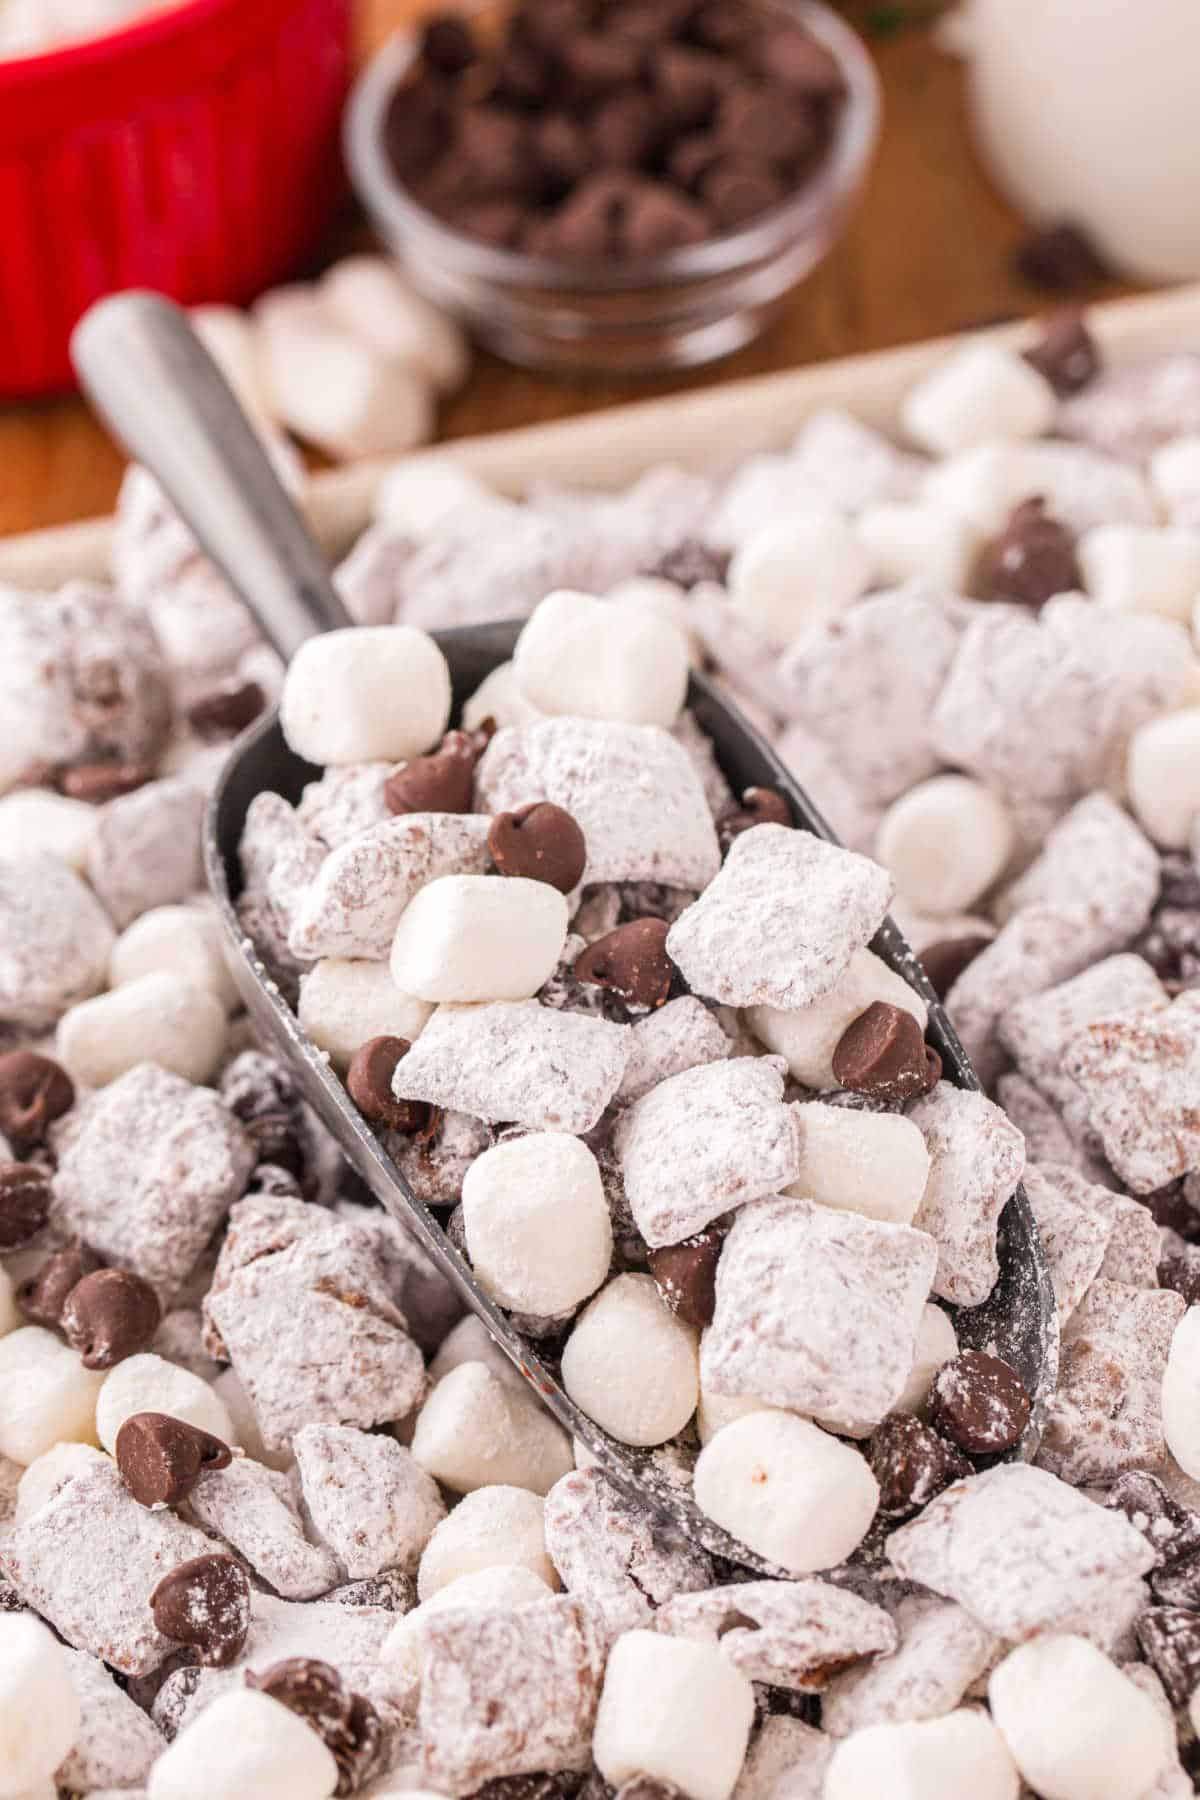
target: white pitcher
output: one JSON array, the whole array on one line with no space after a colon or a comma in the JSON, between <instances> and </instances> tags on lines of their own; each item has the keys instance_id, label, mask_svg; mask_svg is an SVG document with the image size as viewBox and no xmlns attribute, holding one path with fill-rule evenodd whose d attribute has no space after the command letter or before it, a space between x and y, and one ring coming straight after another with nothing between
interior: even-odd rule
<instances>
[{"instance_id":1,"label":"white pitcher","mask_svg":"<svg viewBox=\"0 0 1200 1800\"><path fill-rule=\"evenodd\" d=\"M965 0L955 39L969 57L973 118L985 159L998 181L1025 214L1037 222L1071 221L1084 227L1110 263L1151 281L1200 277L1200 0Z\"/></svg>"}]
</instances>

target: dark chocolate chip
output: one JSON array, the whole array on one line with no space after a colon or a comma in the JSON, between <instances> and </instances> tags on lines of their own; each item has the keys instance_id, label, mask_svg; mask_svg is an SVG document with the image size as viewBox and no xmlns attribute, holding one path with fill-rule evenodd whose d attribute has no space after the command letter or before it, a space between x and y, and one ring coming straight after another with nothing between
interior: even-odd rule
<instances>
[{"instance_id":1,"label":"dark chocolate chip","mask_svg":"<svg viewBox=\"0 0 1200 1800\"><path fill-rule=\"evenodd\" d=\"M228 1467L232 1458L230 1448L216 1437L183 1420L159 1412L141 1412L129 1416L118 1430L115 1451L119 1472L134 1498L147 1508L176 1505L188 1497L203 1474Z\"/></svg>"},{"instance_id":2,"label":"dark chocolate chip","mask_svg":"<svg viewBox=\"0 0 1200 1800\"><path fill-rule=\"evenodd\" d=\"M586 863L587 850L583 832L573 817L564 809L549 802L535 802L493 817L486 844L498 874L543 881L567 895L582 881Z\"/></svg>"},{"instance_id":3,"label":"dark chocolate chip","mask_svg":"<svg viewBox=\"0 0 1200 1800\"><path fill-rule=\"evenodd\" d=\"M642 48L625 37L590 31L576 31L557 46L557 59L567 79L573 99L580 102L594 101L618 89L632 87L639 79L643 57Z\"/></svg>"},{"instance_id":4,"label":"dark chocolate chip","mask_svg":"<svg viewBox=\"0 0 1200 1800\"><path fill-rule=\"evenodd\" d=\"M1015 253L1015 266L1022 277L1037 288L1066 294L1084 291L1107 279L1110 274L1093 242L1079 226L1064 220L1034 230L1019 244Z\"/></svg>"},{"instance_id":5,"label":"dark chocolate chip","mask_svg":"<svg viewBox=\"0 0 1200 1800\"><path fill-rule=\"evenodd\" d=\"M0 1133L18 1154L24 1154L44 1143L48 1125L71 1109L76 1093L71 1079L58 1063L43 1055L29 1050L16 1050L0 1056Z\"/></svg>"},{"instance_id":6,"label":"dark chocolate chip","mask_svg":"<svg viewBox=\"0 0 1200 1800\"><path fill-rule=\"evenodd\" d=\"M58 777L58 789L68 797L99 805L137 790L155 777L153 764L142 762L119 763L114 761L79 765L63 770Z\"/></svg>"},{"instance_id":7,"label":"dark chocolate chip","mask_svg":"<svg viewBox=\"0 0 1200 1800\"><path fill-rule=\"evenodd\" d=\"M138 1274L121 1268L105 1268L84 1276L67 1295L59 1321L69 1344L80 1353L84 1368L105 1370L148 1347L161 1321L161 1307L154 1289Z\"/></svg>"},{"instance_id":8,"label":"dark chocolate chip","mask_svg":"<svg viewBox=\"0 0 1200 1800\"><path fill-rule=\"evenodd\" d=\"M455 731L447 734L436 751L413 759L388 778L384 786L385 802L391 815L401 815L418 812L434 812L462 814L472 812L474 795L474 773L478 755L474 742L466 732Z\"/></svg>"},{"instance_id":9,"label":"dark chocolate chip","mask_svg":"<svg viewBox=\"0 0 1200 1800\"><path fill-rule=\"evenodd\" d=\"M632 260L663 255L702 241L711 235L711 222L705 210L670 187L658 182L644 181L638 183L630 197L617 234L617 253Z\"/></svg>"},{"instance_id":10,"label":"dark chocolate chip","mask_svg":"<svg viewBox=\"0 0 1200 1800\"><path fill-rule=\"evenodd\" d=\"M707 130L691 134L678 140L672 147L667 160L667 167L670 177L682 187L691 191L697 191L704 175L728 153L728 146L713 132Z\"/></svg>"},{"instance_id":11,"label":"dark chocolate chip","mask_svg":"<svg viewBox=\"0 0 1200 1800\"><path fill-rule=\"evenodd\" d=\"M919 1023L909 1011L886 1002L874 1002L846 1028L833 1053L832 1066L837 1084L854 1092L885 1100L906 1100L928 1091L940 1075L940 1061L934 1073Z\"/></svg>"},{"instance_id":12,"label":"dark chocolate chip","mask_svg":"<svg viewBox=\"0 0 1200 1800\"><path fill-rule=\"evenodd\" d=\"M761 14L745 0L708 0L708 4L702 5L692 19L690 26L690 35L701 44L718 51L738 51L749 45L760 33L762 20Z\"/></svg>"},{"instance_id":13,"label":"dark chocolate chip","mask_svg":"<svg viewBox=\"0 0 1200 1800\"><path fill-rule=\"evenodd\" d=\"M1154 1606L1143 1610L1136 1623L1135 1630L1142 1653L1160 1679L1172 1706L1185 1707L1200 1684L1200 1614L1177 1606Z\"/></svg>"},{"instance_id":14,"label":"dark chocolate chip","mask_svg":"<svg viewBox=\"0 0 1200 1800\"><path fill-rule=\"evenodd\" d=\"M0 1251L6 1252L18 1249L29 1243L44 1226L49 1215L51 1195L49 1181L45 1171L35 1164L11 1161L0 1164Z\"/></svg>"},{"instance_id":15,"label":"dark chocolate chip","mask_svg":"<svg viewBox=\"0 0 1200 1800\"><path fill-rule=\"evenodd\" d=\"M1101 359L1099 349L1086 324L1083 314L1076 309L1063 309L1046 320L1039 341L1024 353L1026 361L1040 373L1060 396L1066 396L1080 391L1090 383L1101 369Z\"/></svg>"},{"instance_id":16,"label":"dark chocolate chip","mask_svg":"<svg viewBox=\"0 0 1200 1800\"><path fill-rule=\"evenodd\" d=\"M1017 1444L1031 1415L1031 1400L1016 1371L1008 1362L977 1350L965 1350L938 1371L931 1390L930 1415L934 1427L971 1455L987 1455L1009 1450Z\"/></svg>"},{"instance_id":17,"label":"dark chocolate chip","mask_svg":"<svg viewBox=\"0 0 1200 1800\"><path fill-rule=\"evenodd\" d=\"M59 1326L64 1305L70 1293L84 1277L104 1266L102 1258L78 1238L51 1253L40 1266L37 1272L18 1287L17 1299L22 1311L37 1323L52 1327Z\"/></svg>"},{"instance_id":18,"label":"dark chocolate chip","mask_svg":"<svg viewBox=\"0 0 1200 1800\"><path fill-rule=\"evenodd\" d=\"M211 1553L186 1561L171 1571L154 1589L149 1602L156 1628L164 1636L195 1651L199 1663L211 1667L227 1667L237 1659L245 1644L251 1616L250 1587L241 1565L229 1554Z\"/></svg>"},{"instance_id":19,"label":"dark chocolate chip","mask_svg":"<svg viewBox=\"0 0 1200 1800\"><path fill-rule=\"evenodd\" d=\"M418 1602L414 1578L394 1565L375 1576L346 1583L331 1590L323 1597L326 1601L352 1608L375 1607L402 1615L412 1610Z\"/></svg>"},{"instance_id":20,"label":"dark chocolate chip","mask_svg":"<svg viewBox=\"0 0 1200 1800\"><path fill-rule=\"evenodd\" d=\"M470 26L461 13L446 12L432 15L423 23L420 39L420 55L429 66L444 75L454 75L469 67L478 57L479 49Z\"/></svg>"},{"instance_id":21,"label":"dark chocolate chip","mask_svg":"<svg viewBox=\"0 0 1200 1800\"><path fill-rule=\"evenodd\" d=\"M188 721L195 733L203 739L214 741L237 735L262 713L266 705L266 696L261 686L253 681L227 683L197 700L187 711Z\"/></svg>"},{"instance_id":22,"label":"dark chocolate chip","mask_svg":"<svg viewBox=\"0 0 1200 1800\"><path fill-rule=\"evenodd\" d=\"M652 96L636 90L612 95L598 104L591 115L588 128L588 142L596 165L602 168L641 168L649 163L664 134L662 115Z\"/></svg>"},{"instance_id":23,"label":"dark chocolate chip","mask_svg":"<svg viewBox=\"0 0 1200 1800\"><path fill-rule=\"evenodd\" d=\"M766 787L751 787L743 791L740 804L724 814L718 822L718 832L722 847L726 850L735 837L756 826L764 824L776 824L790 827L793 822L791 808L787 798L777 789Z\"/></svg>"},{"instance_id":24,"label":"dark chocolate chip","mask_svg":"<svg viewBox=\"0 0 1200 1800\"><path fill-rule=\"evenodd\" d=\"M632 1007L652 1009L663 1005L669 995L676 968L666 950L667 922L661 919L641 918L620 926L591 943L576 959L573 971L580 982L601 986Z\"/></svg>"},{"instance_id":25,"label":"dark chocolate chip","mask_svg":"<svg viewBox=\"0 0 1200 1800\"><path fill-rule=\"evenodd\" d=\"M809 100L830 100L845 94L846 82L839 61L827 47L804 30L785 25L763 33L751 43L747 60L750 67L765 79L778 83Z\"/></svg>"},{"instance_id":26,"label":"dark chocolate chip","mask_svg":"<svg viewBox=\"0 0 1200 1800\"><path fill-rule=\"evenodd\" d=\"M712 213L719 226L732 229L756 217L780 203L786 192L785 185L766 160L726 156L704 172L699 185L699 197Z\"/></svg>"},{"instance_id":27,"label":"dark chocolate chip","mask_svg":"<svg viewBox=\"0 0 1200 1800\"><path fill-rule=\"evenodd\" d=\"M974 1473L972 1465L960 1450L911 1414L895 1413L884 1419L871 1437L867 1459L880 1487L879 1512L886 1518L898 1518L920 1509L953 1482Z\"/></svg>"},{"instance_id":28,"label":"dark chocolate chip","mask_svg":"<svg viewBox=\"0 0 1200 1800\"><path fill-rule=\"evenodd\" d=\"M423 178L448 148L452 127L446 100L440 86L429 82L408 81L398 87L389 104L384 118L383 135L389 161L401 180L411 182Z\"/></svg>"},{"instance_id":29,"label":"dark chocolate chip","mask_svg":"<svg viewBox=\"0 0 1200 1800\"><path fill-rule=\"evenodd\" d=\"M353 1054L346 1076L346 1089L358 1109L369 1121L406 1134L417 1134L428 1125L431 1108L426 1103L396 1098L392 1091L392 1080L396 1067L412 1046L409 1041L397 1036L380 1035L367 1041Z\"/></svg>"},{"instance_id":30,"label":"dark chocolate chip","mask_svg":"<svg viewBox=\"0 0 1200 1800\"><path fill-rule=\"evenodd\" d=\"M1020 503L1011 514L1002 532L985 546L977 564L973 584L978 595L989 600L1004 600L1038 608L1055 596L1081 587L1074 535L1062 523L1047 513L1043 499L1036 497Z\"/></svg>"},{"instance_id":31,"label":"dark chocolate chip","mask_svg":"<svg viewBox=\"0 0 1200 1800\"><path fill-rule=\"evenodd\" d=\"M266 1693L303 1719L325 1743L338 1766L339 1780L335 1793L340 1796L355 1793L378 1768L384 1747L381 1722L373 1705L361 1695L348 1691L338 1670L316 1658L298 1657L276 1663L261 1674L247 1673L247 1685Z\"/></svg>"},{"instance_id":32,"label":"dark chocolate chip","mask_svg":"<svg viewBox=\"0 0 1200 1800\"><path fill-rule=\"evenodd\" d=\"M648 1267L664 1301L684 1322L703 1330L714 1317L716 1272L725 1234L717 1229L709 1228L679 1243L648 1250Z\"/></svg>"},{"instance_id":33,"label":"dark chocolate chip","mask_svg":"<svg viewBox=\"0 0 1200 1800\"><path fill-rule=\"evenodd\" d=\"M1200 1611L1200 1551L1189 1555L1182 1556L1162 1568L1152 1571L1149 1578L1151 1589L1156 1599L1163 1604L1181 1606Z\"/></svg>"},{"instance_id":34,"label":"dark chocolate chip","mask_svg":"<svg viewBox=\"0 0 1200 1800\"><path fill-rule=\"evenodd\" d=\"M713 549L698 539L691 538L683 540L648 572L671 582L688 591L703 583L725 584L731 558L728 553Z\"/></svg>"},{"instance_id":35,"label":"dark chocolate chip","mask_svg":"<svg viewBox=\"0 0 1200 1800\"><path fill-rule=\"evenodd\" d=\"M590 166L591 152L587 136L579 122L564 113L549 113L531 126L531 146L546 192L559 198L581 179Z\"/></svg>"},{"instance_id":36,"label":"dark chocolate chip","mask_svg":"<svg viewBox=\"0 0 1200 1800\"><path fill-rule=\"evenodd\" d=\"M676 131L693 131L707 127L714 117L719 96L731 85L732 73L727 60L711 52L679 44L667 44L656 52L650 62L651 80L661 108Z\"/></svg>"},{"instance_id":37,"label":"dark chocolate chip","mask_svg":"<svg viewBox=\"0 0 1200 1800\"><path fill-rule=\"evenodd\" d=\"M920 954L920 960L926 975L939 999L944 1001L958 978L993 939L984 934L964 934L959 936L939 940L925 947Z\"/></svg>"},{"instance_id":38,"label":"dark chocolate chip","mask_svg":"<svg viewBox=\"0 0 1200 1800\"><path fill-rule=\"evenodd\" d=\"M1156 1476L1144 1470L1122 1472L1104 1497L1104 1506L1114 1510L1120 1510L1134 1527L1139 1530L1156 1552L1159 1567L1165 1567L1200 1553L1200 1516L1179 1503Z\"/></svg>"},{"instance_id":39,"label":"dark chocolate chip","mask_svg":"<svg viewBox=\"0 0 1200 1800\"><path fill-rule=\"evenodd\" d=\"M787 91L765 83L742 82L722 97L718 112L717 132L724 146L738 155L772 163L793 163L807 156L819 143L819 124L814 108Z\"/></svg>"}]
</instances>

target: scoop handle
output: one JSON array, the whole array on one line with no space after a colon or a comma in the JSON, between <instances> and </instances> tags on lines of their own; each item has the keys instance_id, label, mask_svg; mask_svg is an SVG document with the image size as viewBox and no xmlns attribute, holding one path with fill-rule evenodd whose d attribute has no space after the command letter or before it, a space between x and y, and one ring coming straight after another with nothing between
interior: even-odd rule
<instances>
[{"instance_id":1,"label":"scoop handle","mask_svg":"<svg viewBox=\"0 0 1200 1800\"><path fill-rule=\"evenodd\" d=\"M332 583L327 563L296 506L282 486L259 437L180 306L149 292L129 291L93 305L75 329L70 352L83 389L121 444L152 472L201 545L250 608L268 639L286 660L312 635L353 624Z\"/></svg>"}]
</instances>

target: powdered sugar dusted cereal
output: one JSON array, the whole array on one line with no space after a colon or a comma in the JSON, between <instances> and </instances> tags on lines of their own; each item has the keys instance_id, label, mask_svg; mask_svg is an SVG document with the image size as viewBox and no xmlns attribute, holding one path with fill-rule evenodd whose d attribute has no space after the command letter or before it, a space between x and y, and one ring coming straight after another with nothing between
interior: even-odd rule
<instances>
[{"instance_id":1,"label":"powdered sugar dusted cereal","mask_svg":"<svg viewBox=\"0 0 1200 1800\"><path fill-rule=\"evenodd\" d=\"M957 1604L928 1595L916 1594L900 1599L893 1610L895 1643L888 1653L835 1674L822 1701L822 1723L834 1737L846 1737L869 1726L941 1717L958 1705L981 1675L985 1674L1000 1649L998 1640Z\"/></svg>"},{"instance_id":2,"label":"powdered sugar dusted cereal","mask_svg":"<svg viewBox=\"0 0 1200 1800\"><path fill-rule=\"evenodd\" d=\"M930 1173L913 1224L934 1238L939 1253L933 1292L959 1305L981 1305L993 1288L998 1272L996 1245L999 1216L1020 1179L1024 1164L1024 1147L1019 1133L987 1098L942 1083L914 1104L909 1115L923 1133L931 1159Z\"/></svg>"},{"instance_id":3,"label":"powdered sugar dusted cereal","mask_svg":"<svg viewBox=\"0 0 1200 1800\"><path fill-rule=\"evenodd\" d=\"M395 1566L414 1574L425 1544L446 1511L435 1483L409 1451L388 1437L343 1426L308 1424L293 1439L305 1507L317 1534L336 1556L344 1578L361 1579Z\"/></svg>"},{"instance_id":4,"label":"powdered sugar dusted cereal","mask_svg":"<svg viewBox=\"0 0 1200 1800\"><path fill-rule=\"evenodd\" d=\"M285 1600L308 1600L328 1592L340 1578L339 1564L330 1550L307 1540L290 1478L247 1457L235 1458L228 1467L203 1474L187 1500L196 1522L225 1541L242 1556L258 1576Z\"/></svg>"},{"instance_id":5,"label":"powdered sugar dusted cereal","mask_svg":"<svg viewBox=\"0 0 1200 1800\"><path fill-rule=\"evenodd\" d=\"M122 928L151 907L180 901L201 886L200 828L204 805L204 795L181 779L149 782L132 793L115 798L99 809L85 864L88 879L113 921Z\"/></svg>"},{"instance_id":6,"label":"powdered sugar dusted cereal","mask_svg":"<svg viewBox=\"0 0 1200 1800\"><path fill-rule=\"evenodd\" d=\"M544 1521L546 1548L567 1590L626 1630L649 1623L654 1611L672 1601L676 1595L693 1593L708 1587L713 1574L708 1556L685 1541L672 1539L651 1516L617 1491L599 1469L574 1470L561 1478L546 1495Z\"/></svg>"},{"instance_id":7,"label":"powdered sugar dusted cereal","mask_svg":"<svg viewBox=\"0 0 1200 1800\"><path fill-rule=\"evenodd\" d=\"M1064 1067L1082 1090L1089 1122L1098 1135L1110 1163L1135 1194L1147 1194L1200 1167L1200 1119L1195 1102L1200 1088L1200 994L1187 992L1162 1011L1129 1013L1088 1026L1065 1047Z\"/></svg>"},{"instance_id":8,"label":"powdered sugar dusted cereal","mask_svg":"<svg viewBox=\"0 0 1200 1800\"><path fill-rule=\"evenodd\" d=\"M748 1678L797 1691L822 1693L839 1671L894 1649L897 1631L885 1611L843 1588L817 1580L788 1581L757 1581L680 1596L667 1602L654 1617L654 1629L696 1641L720 1642L723 1652Z\"/></svg>"},{"instance_id":9,"label":"powdered sugar dusted cereal","mask_svg":"<svg viewBox=\"0 0 1200 1800\"><path fill-rule=\"evenodd\" d=\"M78 875L56 858L45 853L0 860L0 1021L36 1032L49 1027L68 1007L96 993L104 985L108 962L116 935L106 911Z\"/></svg>"}]
</instances>

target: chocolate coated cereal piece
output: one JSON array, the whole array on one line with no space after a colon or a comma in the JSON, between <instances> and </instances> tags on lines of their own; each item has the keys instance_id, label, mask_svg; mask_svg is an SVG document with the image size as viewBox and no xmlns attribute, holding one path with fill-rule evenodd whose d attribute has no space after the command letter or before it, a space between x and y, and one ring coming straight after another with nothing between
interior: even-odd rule
<instances>
[{"instance_id":1,"label":"chocolate coated cereal piece","mask_svg":"<svg viewBox=\"0 0 1200 1800\"><path fill-rule=\"evenodd\" d=\"M1200 1680L1200 1615L1188 1609L1174 1606L1154 1606L1146 1609L1136 1624L1137 1639L1143 1654L1159 1676L1172 1706L1186 1706Z\"/></svg>"},{"instance_id":2,"label":"chocolate coated cereal piece","mask_svg":"<svg viewBox=\"0 0 1200 1800\"><path fill-rule=\"evenodd\" d=\"M575 820L564 809L549 802L536 802L511 812L499 814L491 821L486 842L497 871L503 875L543 880L569 895L582 879L587 861L587 848L583 834Z\"/></svg>"},{"instance_id":3,"label":"chocolate coated cereal piece","mask_svg":"<svg viewBox=\"0 0 1200 1800\"><path fill-rule=\"evenodd\" d=\"M60 1324L69 1344L80 1353L84 1368L109 1369L127 1356L149 1348L161 1321L162 1310L153 1288L139 1276L127 1270L111 1268L87 1273L70 1291L60 1312Z\"/></svg>"},{"instance_id":4,"label":"chocolate coated cereal piece","mask_svg":"<svg viewBox=\"0 0 1200 1800\"><path fill-rule=\"evenodd\" d=\"M189 1496L203 1472L228 1467L232 1454L228 1446L204 1430L160 1412L140 1412L125 1419L117 1434L115 1453L118 1468L129 1491L141 1505L152 1508L177 1505Z\"/></svg>"},{"instance_id":5,"label":"chocolate coated cereal piece","mask_svg":"<svg viewBox=\"0 0 1200 1800\"><path fill-rule=\"evenodd\" d=\"M232 1556L211 1552L178 1565L158 1583L148 1599L156 1628L166 1637L193 1650L200 1665L222 1669L236 1660L246 1640L250 1619L250 1589L244 1572Z\"/></svg>"},{"instance_id":6,"label":"chocolate coated cereal piece","mask_svg":"<svg viewBox=\"0 0 1200 1800\"><path fill-rule=\"evenodd\" d=\"M1134 1012L1089 1026L1065 1048L1064 1068L1082 1089L1090 1123L1099 1135L1107 1160L1135 1194L1147 1194L1190 1171L1200 1169L1200 1113L1195 1104L1200 1085L1200 991L1186 991L1161 1012Z\"/></svg>"},{"instance_id":7,"label":"chocolate coated cereal piece","mask_svg":"<svg viewBox=\"0 0 1200 1800\"><path fill-rule=\"evenodd\" d=\"M981 1094L966 1092L941 1081L933 1091L913 1104L908 1115L922 1132L931 1156L930 1175L913 1223L918 1230L929 1233L938 1245L938 1270L932 1287L938 1296L960 1305L977 1306L987 1298L999 1274L996 1246L999 1215L1024 1172L1024 1140L1000 1110Z\"/></svg>"},{"instance_id":8,"label":"chocolate coated cereal piece","mask_svg":"<svg viewBox=\"0 0 1200 1800\"><path fill-rule=\"evenodd\" d=\"M1000 1016L997 1035L1024 1075L1072 1121L1083 1112L1080 1090L1063 1068L1063 1056L1068 1043L1093 1023L1129 1012L1158 1011L1168 1004L1168 996L1149 964L1136 955L1125 954L1103 958L1070 979L1017 1002Z\"/></svg>"},{"instance_id":9,"label":"chocolate coated cereal piece","mask_svg":"<svg viewBox=\"0 0 1200 1800\"><path fill-rule=\"evenodd\" d=\"M106 983L108 961L116 938L111 921L90 887L66 864L45 852L0 860L0 1021L36 1032L51 1026L68 1008L98 992Z\"/></svg>"},{"instance_id":10,"label":"chocolate coated cereal piece","mask_svg":"<svg viewBox=\"0 0 1200 1800\"><path fill-rule=\"evenodd\" d=\"M190 1515L244 1559L254 1574L287 1600L310 1600L329 1591L340 1577L336 1559L326 1547L310 1542L305 1533L293 1478L242 1455L224 1467L202 1471L188 1499Z\"/></svg>"},{"instance_id":11,"label":"chocolate coated cereal piece","mask_svg":"<svg viewBox=\"0 0 1200 1800\"><path fill-rule=\"evenodd\" d=\"M1000 1643L960 1606L931 1595L914 1594L900 1599L892 1614L900 1638L894 1651L836 1676L822 1699L823 1728L838 1739L873 1725L941 1717L958 1705L978 1678L985 1673L999 1653Z\"/></svg>"},{"instance_id":12,"label":"chocolate coated cereal piece","mask_svg":"<svg viewBox=\"0 0 1200 1800\"><path fill-rule=\"evenodd\" d=\"M148 782L133 793L112 800L100 809L89 846L86 869L89 881L112 919L121 928L152 907L181 901L203 885L200 846L200 828L205 803L203 794L185 780L177 778Z\"/></svg>"},{"instance_id":13,"label":"chocolate coated cereal piece","mask_svg":"<svg viewBox=\"0 0 1200 1800\"><path fill-rule=\"evenodd\" d=\"M166 1747L161 1734L139 1705L119 1686L102 1662L87 1653L64 1648L63 1653L80 1709L80 1724L72 1750L54 1773L62 1789L73 1794L99 1794L99 1800L145 1785L154 1761Z\"/></svg>"},{"instance_id":14,"label":"chocolate coated cereal piece","mask_svg":"<svg viewBox=\"0 0 1200 1800\"><path fill-rule=\"evenodd\" d=\"M685 1540L672 1538L646 1510L636 1507L595 1467L572 1471L555 1483L546 1496L544 1511L545 1547L567 1590L579 1601L604 1613L617 1628L634 1628L648 1623L654 1611L677 1596L707 1588L714 1577L707 1555Z\"/></svg>"},{"instance_id":15,"label":"chocolate coated cereal piece","mask_svg":"<svg viewBox=\"0 0 1200 1800\"><path fill-rule=\"evenodd\" d=\"M410 1451L387 1436L334 1425L311 1424L297 1433L293 1444L305 1506L316 1535L335 1553L345 1578L374 1578L393 1566L414 1575L421 1554L446 1509L434 1480L417 1462Z\"/></svg>"},{"instance_id":16,"label":"chocolate coated cereal piece","mask_svg":"<svg viewBox=\"0 0 1200 1800\"><path fill-rule=\"evenodd\" d=\"M1073 1168L1060 1164L1030 1165L1024 1171L1025 1187L1047 1261L1061 1328L1065 1327L1101 1269L1116 1223L1115 1213L1096 1201L1104 1192Z\"/></svg>"},{"instance_id":17,"label":"chocolate coated cereal piece","mask_svg":"<svg viewBox=\"0 0 1200 1800\"><path fill-rule=\"evenodd\" d=\"M960 1448L976 1456L1008 1451L1018 1443L1031 1414L1031 1400L1013 1366L1002 1359L976 1350L965 1350L938 1370L931 1389L930 1414L934 1426Z\"/></svg>"},{"instance_id":18,"label":"chocolate coated cereal piece","mask_svg":"<svg viewBox=\"0 0 1200 1800\"><path fill-rule=\"evenodd\" d=\"M0 1251L9 1251L21 1248L32 1240L45 1225L50 1211L50 1186L45 1171L39 1166L31 1163L3 1162L0 1166Z\"/></svg>"},{"instance_id":19,"label":"chocolate coated cereal piece","mask_svg":"<svg viewBox=\"0 0 1200 1800\"><path fill-rule=\"evenodd\" d=\"M652 1629L675 1636L720 1643L724 1655L751 1680L806 1693L822 1693L830 1681L847 1668L895 1649L897 1629L882 1608L825 1581L809 1579L796 1581L761 1580L685 1594L668 1601L655 1615Z\"/></svg>"},{"instance_id":20,"label":"chocolate coated cereal piece","mask_svg":"<svg viewBox=\"0 0 1200 1800\"><path fill-rule=\"evenodd\" d=\"M633 1023L629 1040L629 1056L616 1098L622 1102L637 1101L655 1086L688 1069L727 1059L732 1051L732 1044L715 1015L698 998L685 994Z\"/></svg>"},{"instance_id":21,"label":"chocolate coated cereal piece","mask_svg":"<svg viewBox=\"0 0 1200 1800\"><path fill-rule=\"evenodd\" d=\"M43 1144L49 1125L74 1105L75 1090L70 1078L56 1061L31 1050L16 1050L0 1056L0 1134L19 1156Z\"/></svg>"}]
</instances>

